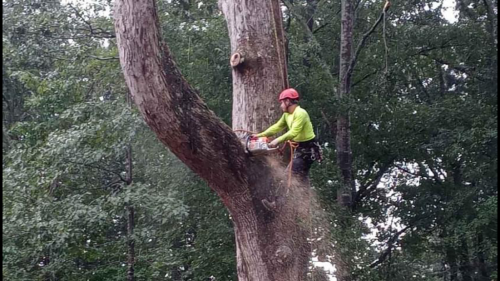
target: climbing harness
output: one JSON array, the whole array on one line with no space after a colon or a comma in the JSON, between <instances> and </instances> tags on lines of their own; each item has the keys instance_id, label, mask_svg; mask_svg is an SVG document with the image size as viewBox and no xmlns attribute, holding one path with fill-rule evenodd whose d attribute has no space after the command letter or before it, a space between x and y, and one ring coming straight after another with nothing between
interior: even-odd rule
<instances>
[{"instance_id":1,"label":"climbing harness","mask_svg":"<svg viewBox=\"0 0 500 281\"><path fill-rule=\"evenodd\" d=\"M279 152L282 156L287 145L291 146L290 147L290 161L287 167L288 175L287 186L290 187L293 170L293 162L295 155L296 150L299 146L300 143L289 140L284 143L283 146L275 148L270 148L268 145L270 140L266 137L255 137L251 135L256 133L250 131L238 129L233 132L241 132L245 133L240 139L248 154L252 156L269 155ZM311 160L321 162L322 158L321 147L315 143L314 146L317 146L317 150L316 148L310 146ZM303 157L300 155L296 157Z\"/></svg>"}]
</instances>

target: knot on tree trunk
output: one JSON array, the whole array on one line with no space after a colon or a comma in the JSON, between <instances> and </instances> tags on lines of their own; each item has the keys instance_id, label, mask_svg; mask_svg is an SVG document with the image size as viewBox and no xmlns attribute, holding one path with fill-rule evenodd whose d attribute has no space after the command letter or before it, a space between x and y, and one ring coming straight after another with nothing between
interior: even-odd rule
<instances>
[{"instance_id":1,"label":"knot on tree trunk","mask_svg":"<svg viewBox=\"0 0 500 281\"><path fill-rule=\"evenodd\" d=\"M236 51L231 57L230 60L230 64L233 68L238 66L241 65L244 61L245 60L244 55L240 50L240 52Z\"/></svg>"},{"instance_id":2,"label":"knot on tree trunk","mask_svg":"<svg viewBox=\"0 0 500 281\"><path fill-rule=\"evenodd\" d=\"M275 256L277 257L277 261L281 264L285 264L289 262L291 258L292 254L292 250L287 246L280 246L276 251Z\"/></svg>"}]
</instances>

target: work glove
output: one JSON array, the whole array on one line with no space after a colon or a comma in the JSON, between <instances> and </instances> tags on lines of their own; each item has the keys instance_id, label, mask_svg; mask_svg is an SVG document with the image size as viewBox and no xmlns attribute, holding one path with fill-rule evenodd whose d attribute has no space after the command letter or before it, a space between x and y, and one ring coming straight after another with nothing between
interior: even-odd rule
<instances>
[{"instance_id":1,"label":"work glove","mask_svg":"<svg viewBox=\"0 0 500 281\"><path fill-rule=\"evenodd\" d=\"M251 140L255 140L258 139L258 134L251 134L250 137Z\"/></svg>"},{"instance_id":2,"label":"work glove","mask_svg":"<svg viewBox=\"0 0 500 281\"><path fill-rule=\"evenodd\" d=\"M271 143L268 144L268 147L273 148L277 147L279 143L278 139L274 139Z\"/></svg>"}]
</instances>

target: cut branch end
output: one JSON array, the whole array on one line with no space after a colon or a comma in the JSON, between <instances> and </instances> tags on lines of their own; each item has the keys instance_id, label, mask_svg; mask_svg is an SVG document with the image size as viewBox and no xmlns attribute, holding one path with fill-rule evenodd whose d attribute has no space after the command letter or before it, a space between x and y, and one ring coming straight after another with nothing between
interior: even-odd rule
<instances>
[{"instance_id":1,"label":"cut branch end","mask_svg":"<svg viewBox=\"0 0 500 281\"><path fill-rule=\"evenodd\" d=\"M241 53L237 52L233 54L230 59L230 64L232 67L236 67L244 62L244 57Z\"/></svg>"}]
</instances>

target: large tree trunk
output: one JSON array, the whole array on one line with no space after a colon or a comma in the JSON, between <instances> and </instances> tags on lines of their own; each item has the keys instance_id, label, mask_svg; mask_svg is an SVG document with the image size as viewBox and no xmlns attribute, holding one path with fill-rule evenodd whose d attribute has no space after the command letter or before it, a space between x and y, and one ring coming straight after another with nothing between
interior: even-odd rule
<instances>
[{"instance_id":1,"label":"large tree trunk","mask_svg":"<svg viewBox=\"0 0 500 281\"><path fill-rule=\"evenodd\" d=\"M285 40L282 25L281 9L278 0L263 0L245 1L219 0L219 7L224 14L227 22L232 51L231 62L233 69L233 103L232 124L234 129L247 129L251 131L260 131L276 120L280 113L279 104L277 100L279 92L288 87L285 48Z\"/></svg>"},{"instance_id":2,"label":"large tree trunk","mask_svg":"<svg viewBox=\"0 0 500 281\"><path fill-rule=\"evenodd\" d=\"M352 174L352 154L350 140L350 119L348 109L340 110L337 120L336 151L337 149L337 161L342 177L342 187L338 193L338 202L346 206L352 204L352 196L355 192L353 175ZM341 101L347 101L350 94L351 86L351 78L350 65L352 61L353 26L354 14L353 0L342 0L341 33L340 65L339 74L339 88L337 93L338 97Z\"/></svg>"},{"instance_id":3,"label":"large tree trunk","mask_svg":"<svg viewBox=\"0 0 500 281\"><path fill-rule=\"evenodd\" d=\"M338 113L337 118L336 145L337 163L341 173L342 184L337 193L337 197L338 203L345 207L349 206L353 206L353 199L356 191L355 189L352 168L352 154L350 140L350 122L349 111L345 105ZM337 92L337 96L340 101L345 104L349 97L351 88L351 73L350 66L352 62L353 23L354 21L354 0L342 0L341 14L341 35L340 58L339 81L339 87ZM338 281L351 281L348 262L346 261L338 264L337 277Z\"/></svg>"},{"instance_id":4,"label":"large tree trunk","mask_svg":"<svg viewBox=\"0 0 500 281\"><path fill-rule=\"evenodd\" d=\"M238 277L240 281L294 281L305 280L310 251L310 246L307 241L310 233L310 192L308 186L297 184L287 187L283 168L274 163L272 159L251 157L246 154L241 143L231 129L209 110L194 90L181 75L166 44L161 43L156 7L154 0L117 0L115 8L115 26L120 59L126 82L135 102L148 125L162 142L182 161L209 184L212 189L218 194L229 211L234 225L237 249ZM239 129L262 130L278 117L277 94L287 85L283 38L278 0L228 1L221 0L220 5L227 19L233 54L240 54L232 57L234 89L233 127ZM275 201L277 207L273 210L267 210L262 204L263 199Z\"/></svg>"}]
</instances>

